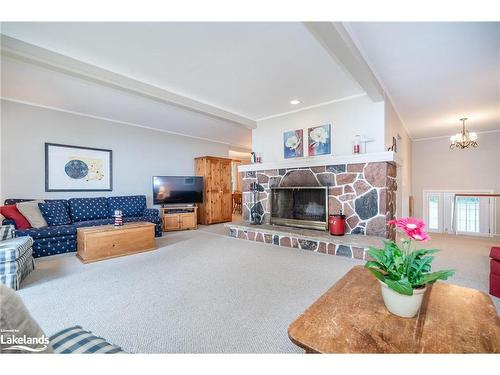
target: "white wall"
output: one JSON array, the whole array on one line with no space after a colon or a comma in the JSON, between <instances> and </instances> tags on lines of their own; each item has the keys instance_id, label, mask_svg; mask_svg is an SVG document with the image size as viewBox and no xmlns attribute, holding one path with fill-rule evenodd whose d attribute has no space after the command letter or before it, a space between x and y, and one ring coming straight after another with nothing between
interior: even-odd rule
<instances>
[{"instance_id":1,"label":"white wall","mask_svg":"<svg viewBox=\"0 0 500 375\"><path fill-rule=\"evenodd\" d=\"M256 129L252 131L253 150L262 153L264 162L268 162L284 160L283 151L283 132L293 130L304 129L305 145L304 154L307 158L307 128L332 123L332 155L339 155L352 154L352 141L357 134L363 135L376 141L367 144L367 152L374 152L384 151L384 102L374 103L366 96L360 97L326 105L266 120L258 121Z\"/></svg>"},{"instance_id":2,"label":"white wall","mask_svg":"<svg viewBox=\"0 0 500 375\"><path fill-rule=\"evenodd\" d=\"M194 157L206 155L228 157L229 145L212 142L131 126L91 118L2 100L1 127L1 183L2 198L43 198L101 196L143 194L148 197L148 205L152 205L152 175L192 175L194 171ZM113 150L113 192L44 192L44 142L75 145L109 149Z\"/></svg>"},{"instance_id":3,"label":"white wall","mask_svg":"<svg viewBox=\"0 0 500 375\"><path fill-rule=\"evenodd\" d=\"M396 218L405 217L409 216L409 197L411 194L411 172L412 142L403 124L393 106L389 98L385 98L385 148L387 149L392 146L394 136L398 141L398 149L397 151L401 164L398 168L397 175L397 181L398 185L397 192L397 207Z\"/></svg>"},{"instance_id":4,"label":"white wall","mask_svg":"<svg viewBox=\"0 0 500 375\"><path fill-rule=\"evenodd\" d=\"M477 149L449 150L449 138L440 138L425 140L413 140L412 151L412 189L415 201L416 217L423 217L423 190L492 190L500 193L500 132L496 132L479 134L479 145ZM500 233L500 199L496 199L497 211L497 233Z\"/></svg>"}]
</instances>

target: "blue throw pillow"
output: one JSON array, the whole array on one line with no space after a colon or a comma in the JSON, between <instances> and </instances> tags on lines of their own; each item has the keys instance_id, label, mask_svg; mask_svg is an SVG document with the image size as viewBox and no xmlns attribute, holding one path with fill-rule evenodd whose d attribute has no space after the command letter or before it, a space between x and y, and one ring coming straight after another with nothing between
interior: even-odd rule
<instances>
[{"instance_id":1,"label":"blue throw pillow","mask_svg":"<svg viewBox=\"0 0 500 375\"><path fill-rule=\"evenodd\" d=\"M71 221L66 204L60 201L40 203L38 205L44 218L49 226L54 226L71 224Z\"/></svg>"}]
</instances>

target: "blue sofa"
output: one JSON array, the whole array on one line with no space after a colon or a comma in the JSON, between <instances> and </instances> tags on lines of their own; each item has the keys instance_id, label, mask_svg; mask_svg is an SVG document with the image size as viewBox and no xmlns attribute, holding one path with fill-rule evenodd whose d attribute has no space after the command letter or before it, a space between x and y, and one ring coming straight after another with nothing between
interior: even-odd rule
<instances>
[{"instance_id":1,"label":"blue sofa","mask_svg":"<svg viewBox=\"0 0 500 375\"><path fill-rule=\"evenodd\" d=\"M20 230L16 229L15 237L28 236L33 237L33 258L77 251L77 228L113 224L115 209L122 209L124 222L134 222L145 221L155 223L155 237L162 237L161 220L159 214L159 209L146 208L146 198L143 194L134 196L126 196L87 198L73 198L66 200L45 200L49 201L60 201L66 204L72 224ZM8 199L4 201L6 205L30 200L28 199ZM15 224L9 220L4 220L2 224Z\"/></svg>"}]
</instances>

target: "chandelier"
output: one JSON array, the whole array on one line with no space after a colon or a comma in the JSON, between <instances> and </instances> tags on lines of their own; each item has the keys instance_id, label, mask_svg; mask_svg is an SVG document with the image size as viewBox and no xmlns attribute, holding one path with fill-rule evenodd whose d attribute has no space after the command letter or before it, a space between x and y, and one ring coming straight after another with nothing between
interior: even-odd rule
<instances>
[{"instance_id":1,"label":"chandelier","mask_svg":"<svg viewBox=\"0 0 500 375\"><path fill-rule=\"evenodd\" d=\"M462 121L462 129L461 133L458 133L450 137L450 149L463 149L471 147L478 147L477 137L478 139L476 132L469 132L467 129L466 131L465 122L468 118L463 118L459 120Z\"/></svg>"}]
</instances>

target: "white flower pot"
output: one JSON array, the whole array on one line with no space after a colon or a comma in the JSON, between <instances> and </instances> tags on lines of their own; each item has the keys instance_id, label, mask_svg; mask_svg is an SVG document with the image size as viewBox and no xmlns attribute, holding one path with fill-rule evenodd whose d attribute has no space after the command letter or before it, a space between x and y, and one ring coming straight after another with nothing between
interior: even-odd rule
<instances>
[{"instance_id":1,"label":"white flower pot","mask_svg":"<svg viewBox=\"0 0 500 375\"><path fill-rule=\"evenodd\" d=\"M390 312L398 316L406 318L411 318L415 316L418 312L421 306L427 287L420 289L414 289L412 296L403 295L391 289L384 283L379 280L381 287L381 291L382 295L385 305Z\"/></svg>"}]
</instances>

